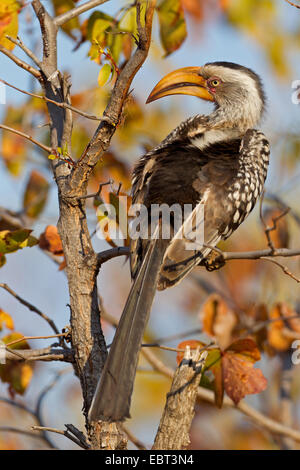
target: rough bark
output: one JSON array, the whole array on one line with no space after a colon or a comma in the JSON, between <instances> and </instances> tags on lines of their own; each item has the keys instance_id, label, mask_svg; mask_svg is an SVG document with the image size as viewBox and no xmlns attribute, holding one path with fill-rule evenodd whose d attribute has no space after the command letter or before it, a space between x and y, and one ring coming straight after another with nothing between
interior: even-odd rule
<instances>
[{"instance_id":1,"label":"rough bark","mask_svg":"<svg viewBox=\"0 0 300 470\"><path fill-rule=\"evenodd\" d=\"M200 379L207 354L207 351L201 353L198 349L191 354L190 349L187 348L183 360L177 369L174 375L170 391L167 395L167 398L164 410L157 433L153 447L154 450L178 450L186 448L190 444L189 433L192 421L195 411L195 407Z\"/></svg>"},{"instance_id":2,"label":"rough bark","mask_svg":"<svg viewBox=\"0 0 300 470\"><path fill-rule=\"evenodd\" d=\"M125 66L117 80L103 120L100 124L93 138L77 164L72 170L66 163L59 161L52 166L58 190L60 216L58 224L58 228L62 241L66 263L66 269L70 298L71 343L74 354L76 373L80 379L83 397L83 410L86 420L86 426L92 448L97 449L118 449L126 447L124 434L118 424L110 425L106 423L88 423L87 415L106 356L106 346L101 328L97 286L97 277L99 269L99 260L93 249L87 225L85 209L85 200L82 196L86 195L88 180L94 167L103 153L108 147L121 115L131 82L147 56L150 44L152 19L155 1L150 1L145 15L146 19L146 28L139 27L139 43L135 53ZM34 0L32 4L40 24L43 40L43 59L41 63L41 83L47 99L60 103L70 103L70 85L69 78L60 74L57 70L57 22L47 12L39 0ZM54 150L67 144L71 149L72 119L72 111L66 108L58 107L51 102L47 102L50 119L51 146ZM142 13L138 2L138 16Z\"/></svg>"}]
</instances>

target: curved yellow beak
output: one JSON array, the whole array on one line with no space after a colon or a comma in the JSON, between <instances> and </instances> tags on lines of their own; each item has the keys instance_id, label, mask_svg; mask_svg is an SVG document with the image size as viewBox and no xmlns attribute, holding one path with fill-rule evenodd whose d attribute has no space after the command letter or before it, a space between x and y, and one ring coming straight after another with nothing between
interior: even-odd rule
<instances>
[{"instance_id":1,"label":"curved yellow beak","mask_svg":"<svg viewBox=\"0 0 300 470\"><path fill-rule=\"evenodd\" d=\"M201 75L201 67L183 67L185 68L178 69L166 75L155 87L150 94L146 102L149 103L165 96L179 94L196 96L205 100L214 101L214 98L207 88L206 80Z\"/></svg>"}]
</instances>

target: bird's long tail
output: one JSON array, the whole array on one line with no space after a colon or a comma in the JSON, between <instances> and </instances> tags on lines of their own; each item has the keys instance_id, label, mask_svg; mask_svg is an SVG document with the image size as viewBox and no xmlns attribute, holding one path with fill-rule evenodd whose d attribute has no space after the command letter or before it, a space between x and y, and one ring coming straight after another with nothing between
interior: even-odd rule
<instances>
[{"instance_id":1,"label":"bird's long tail","mask_svg":"<svg viewBox=\"0 0 300 470\"><path fill-rule=\"evenodd\" d=\"M157 238L151 240L145 256L131 289L118 326L93 399L89 413L89 420L94 421L101 420L114 422L121 421L129 417L130 403L138 360L139 351L142 341L143 335L149 316L156 289L159 272L167 244L165 239Z\"/></svg>"}]
</instances>

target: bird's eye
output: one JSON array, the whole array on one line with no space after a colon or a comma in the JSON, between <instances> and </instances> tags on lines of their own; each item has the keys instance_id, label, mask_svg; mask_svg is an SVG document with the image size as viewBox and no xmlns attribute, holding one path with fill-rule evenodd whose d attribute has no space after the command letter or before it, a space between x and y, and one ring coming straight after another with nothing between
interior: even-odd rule
<instances>
[{"instance_id":1,"label":"bird's eye","mask_svg":"<svg viewBox=\"0 0 300 470\"><path fill-rule=\"evenodd\" d=\"M209 83L211 86L216 87L220 84L220 80L215 78L213 79L211 79Z\"/></svg>"}]
</instances>

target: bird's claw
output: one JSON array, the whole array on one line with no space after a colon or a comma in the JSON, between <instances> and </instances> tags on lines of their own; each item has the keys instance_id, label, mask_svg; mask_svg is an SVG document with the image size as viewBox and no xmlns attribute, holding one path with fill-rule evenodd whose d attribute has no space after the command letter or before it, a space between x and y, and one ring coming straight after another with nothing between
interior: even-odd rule
<instances>
[{"instance_id":1,"label":"bird's claw","mask_svg":"<svg viewBox=\"0 0 300 470\"><path fill-rule=\"evenodd\" d=\"M225 265L225 261L223 257L218 253L211 251L207 258L206 258L199 263L199 265L204 266L209 272L220 269Z\"/></svg>"}]
</instances>

